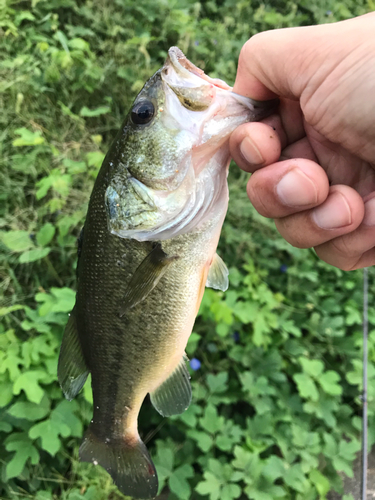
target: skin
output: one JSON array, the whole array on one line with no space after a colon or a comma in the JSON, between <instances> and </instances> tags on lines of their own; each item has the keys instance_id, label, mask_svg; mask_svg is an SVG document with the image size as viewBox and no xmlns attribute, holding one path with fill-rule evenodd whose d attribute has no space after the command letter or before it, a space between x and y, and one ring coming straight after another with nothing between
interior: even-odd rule
<instances>
[{"instance_id":1,"label":"skin","mask_svg":"<svg viewBox=\"0 0 375 500\"><path fill-rule=\"evenodd\" d=\"M237 128L231 137L230 145L232 157L242 169L252 173L247 188L248 196L259 213L273 219L281 235L294 246L301 248L313 247L319 257L330 264L345 270L351 270L375 264L375 107L374 91L375 59L375 12L354 19L334 24L277 30L256 35L245 44L241 51L234 91L252 98L262 100L281 97L279 112L260 123L248 123Z\"/></svg>"}]
</instances>

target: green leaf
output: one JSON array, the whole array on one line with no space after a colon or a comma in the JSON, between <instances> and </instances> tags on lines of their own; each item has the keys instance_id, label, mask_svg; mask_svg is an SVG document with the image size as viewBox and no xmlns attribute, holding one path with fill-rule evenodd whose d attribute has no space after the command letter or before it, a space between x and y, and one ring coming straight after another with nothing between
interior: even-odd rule
<instances>
[{"instance_id":1,"label":"green leaf","mask_svg":"<svg viewBox=\"0 0 375 500\"><path fill-rule=\"evenodd\" d=\"M46 141L41 135L41 131L32 132L24 127L15 130L15 133L21 137L14 140L12 144L17 147L22 146L34 146L42 144Z\"/></svg>"},{"instance_id":2,"label":"green leaf","mask_svg":"<svg viewBox=\"0 0 375 500\"><path fill-rule=\"evenodd\" d=\"M59 422L58 423L52 418L34 425L29 431L29 438L34 439L41 438L41 445L43 449L53 456L59 451L61 444L59 437L60 435L66 437L70 435L70 428L66 424Z\"/></svg>"},{"instance_id":3,"label":"green leaf","mask_svg":"<svg viewBox=\"0 0 375 500\"><path fill-rule=\"evenodd\" d=\"M15 252L22 252L34 246L29 234L27 231L20 230L18 231L11 231L5 232L1 234L1 239L4 244L11 250Z\"/></svg>"},{"instance_id":4,"label":"green leaf","mask_svg":"<svg viewBox=\"0 0 375 500\"><path fill-rule=\"evenodd\" d=\"M305 373L296 373L293 377L297 385L298 391L303 398L310 399L313 401L318 401L319 397L319 393L315 383L311 377Z\"/></svg>"},{"instance_id":5,"label":"green leaf","mask_svg":"<svg viewBox=\"0 0 375 500\"><path fill-rule=\"evenodd\" d=\"M49 412L49 401L47 397L44 397L40 404L36 404L31 402L18 402L12 405L7 411L7 413L16 418L23 419L31 421L36 421L41 419L45 417Z\"/></svg>"},{"instance_id":6,"label":"green leaf","mask_svg":"<svg viewBox=\"0 0 375 500\"><path fill-rule=\"evenodd\" d=\"M19 258L19 262L22 263L28 263L36 261L41 259L45 257L50 253L51 249L50 247L45 247L43 248L37 248L24 252Z\"/></svg>"},{"instance_id":7,"label":"green leaf","mask_svg":"<svg viewBox=\"0 0 375 500\"><path fill-rule=\"evenodd\" d=\"M272 482L281 477L282 477L285 472L285 467L284 463L282 459L274 455L273 455L268 458L265 466L262 473L264 476Z\"/></svg>"},{"instance_id":8,"label":"green leaf","mask_svg":"<svg viewBox=\"0 0 375 500\"><path fill-rule=\"evenodd\" d=\"M79 412L79 404L75 401L68 401L63 399L52 412L51 418L56 425L61 424L65 424L69 427L70 431L69 435L76 437L81 437L83 430L82 421L75 414Z\"/></svg>"},{"instance_id":9,"label":"green leaf","mask_svg":"<svg viewBox=\"0 0 375 500\"><path fill-rule=\"evenodd\" d=\"M234 484L225 484L222 489L220 497L221 500L231 500L237 498L241 495L242 491L240 487L238 485Z\"/></svg>"},{"instance_id":10,"label":"green leaf","mask_svg":"<svg viewBox=\"0 0 375 500\"><path fill-rule=\"evenodd\" d=\"M8 422L0 421L0 432L4 432L7 433L11 432L12 428L12 427Z\"/></svg>"},{"instance_id":11,"label":"green leaf","mask_svg":"<svg viewBox=\"0 0 375 500\"><path fill-rule=\"evenodd\" d=\"M326 494L330 491L331 487L330 481L319 471L315 469L310 472L309 477L311 481L314 485L319 494L322 498L325 498Z\"/></svg>"},{"instance_id":12,"label":"green leaf","mask_svg":"<svg viewBox=\"0 0 375 500\"><path fill-rule=\"evenodd\" d=\"M45 372L36 370L34 371L27 371L21 374L15 381L13 388L13 394L18 395L23 389L29 401L38 404L40 403L44 395L44 390L39 386L39 381L44 379L46 375Z\"/></svg>"},{"instance_id":13,"label":"green leaf","mask_svg":"<svg viewBox=\"0 0 375 500\"><path fill-rule=\"evenodd\" d=\"M5 442L5 447L7 451L14 451L16 452L8 463L7 463L5 471L7 480L8 480L14 477L18 477L22 472L27 461L29 459L34 466L39 462L39 454L37 450L29 440L26 433L17 433L9 436Z\"/></svg>"},{"instance_id":14,"label":"green leaf","mask_svg":"<svg viewBox=\"0 0 375 500\"><path fill-rule=\"evenodd\" d=\"M13 395L13 384L7 380L5 381L0 381L1 390L0 391L0 408L2 408L6 406L12 401Z\"/></svg>"},{"instance_id":15,"label":"green leaf","mask_svg":"<svg viewBox=\"0 0 375 500\"><path fill-rule=\"evenodd\" d=\"M318 360L311 360L307 358L301 357L300 356L299 360L302 366L304 372L312 377L316 378L320 376L324 369L324 365L322 361Z\"/></svg>"},{"instance_id":16,"label":"green leaf","mask_svg":"<svg viewBox=\"0 0 375 500\"><path fill-rule=\"evenodd\" d=\"M338 373L331 370L326 372L319 376L318 381L321 386L326 393L332 395L342 395L342 387L339 385L340 377Z\"/></svg>"},{"instance_id":17,"label":"green leaf","mask_svg":"<svg viewBox=\"0 0 375 500\"><path fill-rule=\"evenodd\" d=\"M82 161L80 162L74 161L70 159L65 158L63 161L63 165L67 167L68 169L69 174L75 175L81 173L86 172L87 168L86 163Z\"/></svg>"},{"instance_id":18,"label":"green leaf","mask_svg":"<svg viewBox=\"0 0 375 500\"><path fill-rule=\"evenodd\" d=\"M224 423L224 418L218 416L217 409L212 405L208 405L205 409L203 417L199 421L202 428L207 431L211 434L215 434L217 432L223 427Z\"/></svg>"},{"instance_id":19,"label":"green leaf","mask_svg":"<svg viewBox=\"0 0 375 500\"><path fill-rule=\"evenodd\" d=\"M213 444L213 440L211 436L207 433L194 430L190 429L192 430L187 431L187 435L193 439L196 443L199 448L205 453L209 451L211 448Z\"/></svg>"},{"instance_id":20,"label":"green leaf","mask_svg":"<svg viewBox=\"0 0 375 500\"><path fill-rule=\"evenodd\" d=\"M111 111L110 107L106 106L100 106L94 109L89 110L89 108L85 106L81 108L80 112L80 116L89 117L93 117L109 113Z\"/></svg>"},{"instance_id":21,"label":"green leaf","mask_svg":"<svg viewBox=\"0 0 375 500\"><path fill-rule=\"evenodd\" d=\"M53 306L52 309L53 312L70 312L73 308L75 303L76 295L75 291L67 287L57 288L53 287L55 288L51 288L51 292L57 301Z\"/></svg>"},{"instance_id":22,"label":"green leaf","mask_svg":"<svg viewBox=\"0 0 375 500\"><path fill-rule=\"evenodd\" d=\"M290 468L286 470L283 476L283 479L286 484L301 493L304 491L304 483L306 479L300 464L293 464Z\"/></svg>"},{"instance_id":23,"label":"green leaf","mask_svg":"<svg viewBox=\"0 0 375 500\"><path fill-rule=\"evenodd\" d=\"M105 155L100 151L94 151L86 154L86 157L88 165L97 168L95 169L99 169L104 159Z\"/></svg>"},{"instance_id":24,"label":"green leaf","mask_svg":"<svg viewBox=\"0 0 375 500\"><path fill-rule=\"evenodd\" d=\"M194 470L191 465L185 464L175 470L169 480L169 487L172 493L175 493L180 499L185 500L189 500L191 496L191 488L187 478L190 478L194 476Z\"/></svg>"},{"instance_id":25,"label":"green leaf","mask_svg":"<svg viewBox=\"0 0 375 500\"><path fill-rule=\"evenodd\" d=\"M220 492L221 484L219 480L215 475L208 471L204 472L204 481L199 482L195 488L195 491L201 495L209 495L211 500L216 500L220 498Z\"/></svg>"},{"instance_id":26,"label":"green leaf","mask_svg":"<svg viewBox=\"0 0 375 500\"><path fill-rule=\"evenodd\" d=\"M50 223L45 223L42 227L38 232L36 235L36 239L39 246L43 247L47 245L52 239L55 233L55 229L54 225Z\"/></svg>"},{"instance_id":27,"label":"green leaf","mask_svg":"<svg viewBox=\"0 0 375 500\"><path fill-rule=\"evenodd\" d=\"M14 311L20 310L24 309L24 306L20 305L12 305L14 306L4 307L0 307L0 317L3 316L4 316Z\"/></svg>"},{"instance_id":28,"label":"green leaf","mask_svg":"<svg viewBox=\"0 0 375 500\"><path fill-rule=\"evenodd\" d=\"M222 372L216 375L210 374L207 377L207 384L212 394L213 393L221 393L227 390L227 386L228 374L227 372Z\"/></svg>"}]
</instances>

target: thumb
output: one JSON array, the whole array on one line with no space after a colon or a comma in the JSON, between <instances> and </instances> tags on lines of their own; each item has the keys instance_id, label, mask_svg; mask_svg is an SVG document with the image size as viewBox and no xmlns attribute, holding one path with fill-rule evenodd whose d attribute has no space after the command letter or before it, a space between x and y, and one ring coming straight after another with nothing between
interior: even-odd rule
<instances>
[{"instance_id":1,"label":"thumb","mask_svg":"<svg viewBox=\"0 0 375 500\"><path fill-rule=\"evenodd\" d=\"M370 37L374 30L375 12L350 20L324 25L282 29L260 33L252 37L243 47L240 54L236 81L234 87L234 92L259 100L266 100L279 96L291 99L309 99L324 81L329 74L333 72L340 62L353 53L363 42L366 35Z\"/></svg>"}]
</instances>

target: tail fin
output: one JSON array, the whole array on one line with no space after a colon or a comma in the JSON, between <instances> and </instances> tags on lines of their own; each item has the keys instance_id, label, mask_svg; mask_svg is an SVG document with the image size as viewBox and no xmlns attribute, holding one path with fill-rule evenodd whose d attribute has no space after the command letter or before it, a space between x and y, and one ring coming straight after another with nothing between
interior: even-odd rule
<instances>
[{"instance_id":1,"label":"tail fin","mask_svg":"<svg viewBox=\"0 0 375 500\"><path fill-rule=\"evenodd\" d=\"M145 445L138 436L131 439L125 440L100 439L95 434L90 425L86 433L80 448L79 453L81 461L91 462L102 466L111 476L114 482L121 492L136 499L150 499L156 497L158 490L158 480L155 467Z\"/></svg>"}]
</instances>

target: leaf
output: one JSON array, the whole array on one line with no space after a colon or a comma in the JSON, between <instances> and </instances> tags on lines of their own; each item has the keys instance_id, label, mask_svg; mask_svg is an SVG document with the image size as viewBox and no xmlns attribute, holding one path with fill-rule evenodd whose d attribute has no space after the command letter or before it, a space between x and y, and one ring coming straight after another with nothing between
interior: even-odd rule
<instances>
[{"instance_id":1,"label":"leaf","mask_svg":"<svg viewBox=\"0 0 375 500\"><path fill-rule=\"evenodd\" d=\"M14 451L16 452L6 466L6 478L8 480L14 477L18 477L22 472L29 457L32 464L35 465L39 462L39 454L37 450L29 440L26 433L18 433L10 435L5 442L5 447L7 451Z\"/></svg>"},{"instance_id":2,"label":"leaf","mask_svg":"<svg viewBox=\"0 0 375 500\"><path fill-rule=\"evenodd\" d=\"M212 405L208 405L205 409L203 417L199 421L202 428L212 434L214 434L222 428L224 424L224 418L218 416L217 409Z\"/></svg>"},{"instance_id":3,"label":"leaf","mask_svg":"<svg viewBox=\"0 0 375 500\"><path fill-rule=\"evenodd\" d=\"M216 500L220 498L220 492L221 484L219 480L215 475L208 471L204 472L204 481L199 482L195 488L195 491L201 495L209 495L211 500Z\"/></svg>"},{"instance_id":4,"label":"leaf","mask_svg":"<svg viewBox=\"0 0 375 500\"><path fill-rule=\"evenodd\" d=\"M282 459L272 454L268 459L264 468L263 469L262 474L268 479L272 482L281 477L282 477L285 472L285 468L284 463Z\"/></svg>"},{"instance_id":5,"label":"leaf","mask_svg":"<svg viewBox=\"0 0 375 500\"><path fill-rule=\"evenodd\" d=\"M50 253L51 249L50 247L45 247L43 248L37 248L24 252L19 258L19 262L22 263L28 263L36 261L41 259L45 257Z\"/></svg>"},{"instance_id":6,"label":"leaf","mask_svg":"<svg viewBox=\"0 0 375 500\"><path fill-rule=\"evenodd\" d=\"M0 307L0 317L3 316L4 316L14 311L25 309L23 305L11 305L13 306L5 307Z\"/></svg>"},{"instance_id":7,"label":"leaf","mask_svg":"<svg viewBox=\"0 0 375 500\"><path fill-rule=\"evenodd\" d=\"M243 324L247 324L254 320L256 313L257 315L258 305L255 303L251 303L242 301L238 301L234 306L233 311L236 316Z\"/></svg>"},{"instance_id":8,"label":"leaf","mask_svg":"<svg viewBox=\"0 0 375 500\"><path fill-rule=\"evenodd\" d=\"M216 375L210 374L207 377L207 384L212 394L213 393L221 393L227 390L227 386L228 374L227 372L222 372Z\"/></svg>"},{"instance_id":9,"label":"leaf","mask_svg":"<svg viewBox=\"0 0 375 500\"><path fill-rule=\"evenodd\" d=\"M319 471L315 469L310 472L309 476L310 480L314 485L319 494L322 498L325 498L326 494L330 491L331 487L330 481Z\"/></svg>"},{"instance_id":10,"label":"leaf","mask_svg":"<svg viewBox=\"0 0 375 500\"><path fill-rule=\"evenodd\" d=\"M302 366L304 372L312 377L316 378L320 376L324 369L324 365L322 361L318 360L311 360L307 358L301 357L300 356L299 360Z\"/></svg>"},{"instance_id":11,"label":"leaf","mask_svg":"<svg viewBox=\"0 0 375 500\"><path fill-rule=\"evenodd\" d=\"M58 302L53 305L52 310L54 312L69 312L73 309L75 302L76 295L75 291L67 287L57 288L53 287L55 288L51 288L51 292Z\"/></svg>"},{"instance_id":12,"label":"leaf","mask_svg":"<svg viewBox=\"0 0 375 500\"><path fill-rule=\"evenodd\" d=\"M60 435L66 437L70 435L70 429L65 423L57 422L51 418L37 424L32 427L29 431L29 437L33 439L41 438L41 445L43 449L53 456L59 451L61 444L59 437Z\"/></svg>"},{"instance_id":13,"label":"leaf","mask_svg":"<svg viewBox=\"0 0 375 500\"><path fill-rule=\"evenodd\" d=\"M22 252L34 246L34 245L30 237L30 234L26 231L21 230L17 231L11 231L5 232L1 234L1 239L4 244L11 250L15 252Z\"/></svg>"},{"instance_id":14,"label":"leaf","mask_svg":"<svg viewBox=\"0 0 375 500\"><path fill-rule=\"evenodd\" d=\"M111 110L109 106L100 106L94 109L89 110L89 108L85 106L83 107L82 107L79 114L84 117L93 117L109 113Z\"/></svg>"},{"instance_id":15,"label":"leaf","mask_svg":"<svg viewBox=\"0 0 375 500\"><path fill-rule=\"evenodd\" d=\"M76 412L79 412L79 407L77 401L68 401L63 399L56 407L51 414L51 419L57 424L65 424L69 427L71 436L78 437L82 437L83 428L81 420L76 416Z\"/></svg>"},{"instance_id":16,"label":"leaf","mask_svg":"<svg viewBox=\"0 0 375 500\"><path fill-rule=\"evenodd\" d=\"M283 476L283 479L286 484L301 493L304 491L304 486L303 484L306 480L305 476L303 472L300 464L293 464L290 468L286 470Z\"/></svg>"},{"instance_id":17,"label":"leaf","mask_svg":"<svg viewBox=\"0 0 375 500\"><path fill-rule=\"evenodd\" d=\"M41 419L45 417L49 412L49 399L45 396L42 400L40 404L29 402L18 402L12 405L7 411L7 413L16 418L23 419L31 421L36 421Z\"/></svg>"},{"instance_id":18,"label":"leaf","mask_svg":"<svg viewBox=\"0 0 375 500\"><path fill-rule=\"evenodd\" d=\"M342 395L342 388L339 384L340 378L339 374L334 371L330 370L319 376L318 381L321 386L326 393L332 395Z\"/></svg>"},{"instance_id":19,"label":"leaf","mask_svg":"<svg viewBox=\"0 0 375 500\"><path fill-rule=\"evenodd\" d=\"M221 500L231 500L237 498L241 495L242 491L240 487L238 485L229 483L230 484L225 484L222 489L221 494L220 496Z\"/></svg>"},{"instance_id":20,"label":"leaf","mask_svg":"<svg viewBox=\"0 0 375 500\"><path fill-rule=\"evenodd\" d=\"M38 232L36 235L36 239L39 246L43 247L47 245L52 239L55 233L55 228L52 223L47 223L42 226L42 227Z\"/></svg>"},{"instance_id":21,"label":"leaf","mask_svg":"<svg viewBox=\"0 0 375 500\"><path fill-rule=\"evenodd\" d=\"M94 151L86 154L86 157L88 165L97 168L95 169L99 169L104 159L105 155L100 151Z\"/></svg>"},{"instance_id":22,"label":"leaf","mask_svg":"<svg viewBox=\"0 0 375 500\"><path fill-rule=\"evenodd\" d=\"M22 146L34 146L42 144L46 141L41 135L41 132L39 131L34 132L30 131L24 127L15 130L15 133L21 137L14 140L12 144L17 147Z\"/></svg>"},{"instance_id":23,"label":"leaf","mask_svg":"<svg viewBox=\"0 0 375 500\"><path fill-rule=\"evenodd\" d=\"M12 427L8 422L0 421L0 432L4 432L7 433L11 432L12 428Z\"/></svg>"},{"instance_id":24,"label":"leaf","mask_svg":"<svg viewBox=\"0 0 375 500\"><path fill-rule=\"evenodd\" d=\"M185 464L175 470L169 480L169 487L172 493L175 493L180 499L185 500L189 500L191 495L191 488L187 478L190 478L194 476L194 470L191 465Z\"/></svg>"},{"instance_id":25,"label":"leaf","mask_svg":"<svg viewBox=\"0 0 375 500\"><path fill-rule=\"evenodd\" d=\"M310 399L313 401L318 401L319 395L316 385L312 378L308 375L304 373L296 373L293 377L297 385L298 391L301 396L306 399Z\"/></svg>"},{"instance_id":26,"label":"leaf","mask_svg":"<svg viewBox=\"0 0 375 500\"><path fill-rule=\"evenodd\" d=\"M211 436L207 433L194 430L189 430L188 432L187 430L187 435L196 441L197 446L205 453L211 448L213 444L213 440Z\"/></svg>"},{"instance_id":27,"label":"leaf","mask_svg":"<svg viewBox=\"0 0 375 500\"><path fill-rule=\"evenodd\" d=\"M86 163L82 161L80 162L74 161L70 159L65 158L63 161L63 165L67 167L68 169L69 174L75 175L81 173L86 172L87 168Z\"/></svg>"},{"instance_id":28,"label":"leaf","mask_svg":"<svg viewBox=\"0 0 375 500\"><path fill-rule=\"evenodd\" d=\"M29 401L38 404L40 403L44 395L44 390L39 386L39 381L45 378L45 372L34 370L36 371L27 371L22 373L15 381L13 388L13 394L18 395L22 389L25 393Z\"/></svg>"},{"instance_id":29,"label":"leaf","mask_svg":"<svg viewBox=\"0 0 375 500\"><path fill-rule=\"evenodd\" d=\"M8 405L11 401L13 397L13 384L7 380L5 381L0 381L1 388L0 393L0 408L2 408Z\"/></svg>"}]
</instances>

